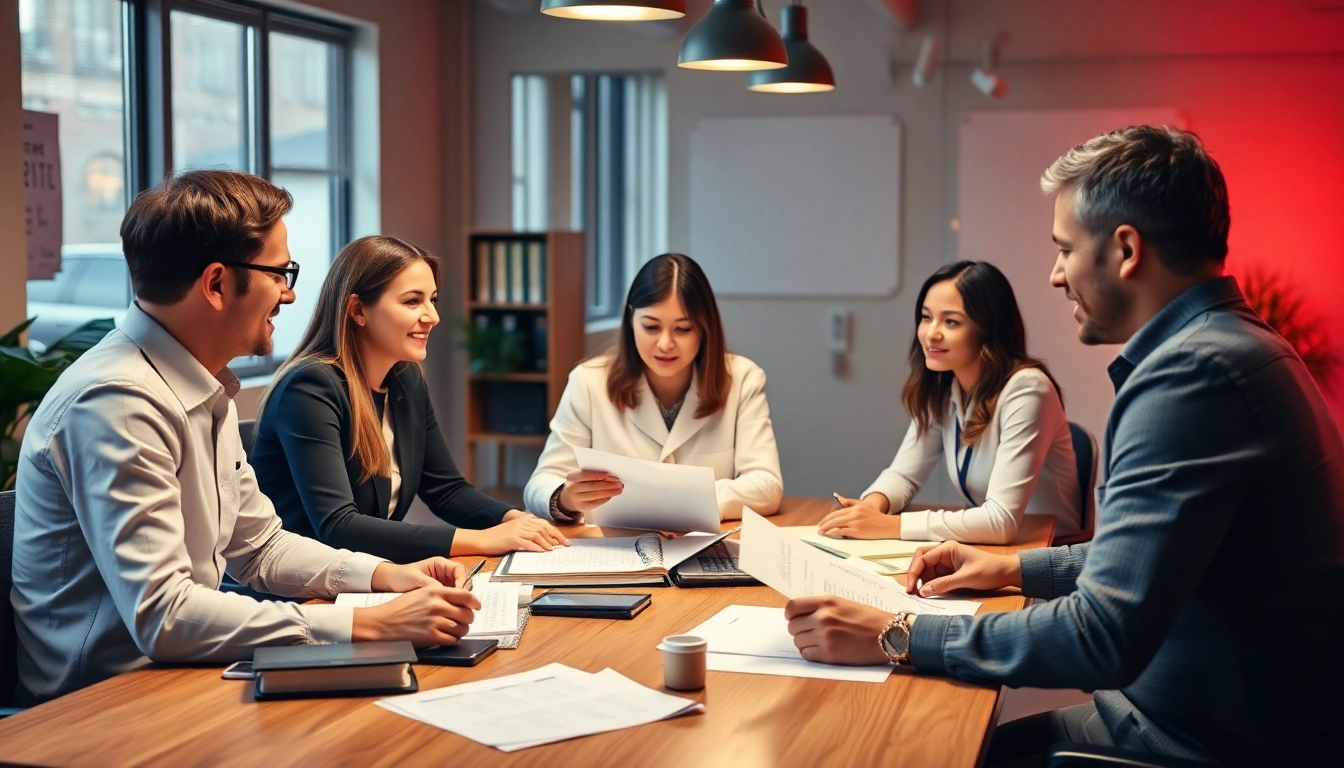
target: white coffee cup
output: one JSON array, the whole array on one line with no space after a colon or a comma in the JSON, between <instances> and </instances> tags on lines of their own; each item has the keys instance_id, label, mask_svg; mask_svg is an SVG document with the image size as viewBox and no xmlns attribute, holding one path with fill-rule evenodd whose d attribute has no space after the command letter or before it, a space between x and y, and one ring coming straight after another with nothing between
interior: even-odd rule
<instances>
[{"instance_id":1,"label":"white coffee cup","mask_svg":"<svg viewBox=\"0 0 1344 768\"><path fill-rule=\"evenodd\" d=\"M665 687L675 690L697 690L704 687L706 678L707 650L707 641L700 637L692 635L672 635L666 637L657 647L662 653Z\"/></svg>"}]
</instances>

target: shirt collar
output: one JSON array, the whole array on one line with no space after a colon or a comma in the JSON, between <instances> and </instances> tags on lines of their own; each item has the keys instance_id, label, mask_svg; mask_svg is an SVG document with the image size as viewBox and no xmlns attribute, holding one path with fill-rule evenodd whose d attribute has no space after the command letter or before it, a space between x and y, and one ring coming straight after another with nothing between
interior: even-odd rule
<instances>
[{"instance_id":1,"label":"shirt collar","mask_svg":"<svg viewBox=\"0 0 1344 768\"><path fill-rule=\"evenodd\" d=\"M192 354L152 317L141 309L137 303L132 303L120 325L120 330L142 351L186 409L191 410L223 393L231 399L236 395L240 387L239 381L228 368L223 369L218 377L211 374Z\"/></svg>"},{"instance_id":2,"label":"shirt collar","mask_svg":"<svg viewBox=\"0 0 1344 768\"><path fill-rule=\"evenodd\" d=\"M1116 390L1120 389L1132 372L1156 349L1196 317L1214 308L1245 300L1234 278L1229 276L1212 279L1196 284L1179 295L1149 320L1125 345L1120 354L1108 367L1108 373Z\"/></svg>"}]
</instances>

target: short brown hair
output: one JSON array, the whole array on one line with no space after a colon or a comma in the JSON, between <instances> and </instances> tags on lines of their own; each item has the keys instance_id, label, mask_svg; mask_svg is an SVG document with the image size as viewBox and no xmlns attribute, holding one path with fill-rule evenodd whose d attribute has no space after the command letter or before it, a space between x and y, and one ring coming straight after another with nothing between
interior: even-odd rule
<instances>
[{"instance_id":1,"label":"short brown hair","mask_svg":"<svg viewBox=\"0 0 1344 768\"><path fill-rule=\"evenodd\" d=\"M220 170L197 170L170 176L154 188L140 194L131 205L121 225L120 233L135 296L153 304L172 304L182 300L209 264L230 261L250 261L262 250L264 240L276 223L291 211L293 203L290 193L254 175Z\"/></svg>"},{"instance_id":2,"label":"short brown hair","mask_svg":"<svg viewBox=\"0 0 1344 768\"><path fill-rule=\"evenodd\" d=\"M620 410L635 409L639 404L639 384L644 376L644 365L634 341L633 316L635 310L658 304L675 295L680 299L692 323L701 332L701 344L695 360L700 376L698 391L700 402L694 417L703 418L718 412L725 406L731 384L731 374L728 369L725 333L712 289L707 278L697 263L685 255L671 253L660 255L647 262L636 275L629 290L622 318L617 345L608 370L607 391L612 402Z\"/></svg>"},{"instance_id":3,"label":"short brown hair","mask_svg":"<svg viewBox=\"0 0 1344 768\"><path fill-rule=\"evenodd\" d=\"M1218 163L1208 154L1195 134L1169 126L1129 126L1093 138L1071 149L1047 168L1040 179L1041 190L1050 196L1066 188L1076 188L1075 213L1094 238L1109 237L1120 225L1129 224L1151 243L1158 260L1177 275L1197 274L1207 263L1223 263L1227 257L1230 214L1226 184Z\"/></svg>"}]
</instances>

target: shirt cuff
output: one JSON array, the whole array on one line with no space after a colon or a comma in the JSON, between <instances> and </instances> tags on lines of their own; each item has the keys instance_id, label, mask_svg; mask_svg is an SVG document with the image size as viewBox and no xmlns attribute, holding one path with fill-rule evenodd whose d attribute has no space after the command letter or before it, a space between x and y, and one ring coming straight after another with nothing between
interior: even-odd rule
<instances>
[{"instance_id":1,"label":"shirt cuff","mask_svg":"<svg viewBox=\"0 0 1344 768\"><path fill-rule=\"evenodd\" d=\"M387 561L382 558L364 553L354 552L349 552L345 554L346 559L339 581L337 592L357 592L364 593L372 591L372 576L377 567Z\"/></svg>"},{"instance_id":2,"label":"shirt cuff","mask_svg":"<svg viewBox=\"0 0 1344 768\"><path fill-rule=\"evenodd\" d=\"M935 540L930 535L928 525L929 511L915 511L900 513L900 536L901 540L925 541Z\"/></svg>"},{"instance_id":3,"label":"shirt cuff","mask_svg":"<svg viewBox=\"0 0 1344 768\"><path fill-rule=\"evenodd\" d=\"M339 606L332 604L307 604L299 606L309 623L308 639L310 644L352 643L354 608L346 605Z\"/></svg>"},{"instance_id":4,"label":"shirt cuff","mask_svg":"<svg viewBox=\"0 0 1344 768\"><path fill-rule=\"evenodd\" d=\"M1027 597L1049 599L1055 596L1052 561L1050 548L1020 550L1017 554L1020 565L1022 589L1023 595Z\"/></svg>"},{"instance_id":5,"label":"shirt cuff","mask_svg":"<svg viewBox=\"0 0 1344 768\"><path fill-rule=\"evenodd\" d=\"M910 660L913 667L919 671L943 674L947 673L944 655L945 639L953 617L933 614L919 614L911 629L910 640Z\"/></svg>"}]
</instances>

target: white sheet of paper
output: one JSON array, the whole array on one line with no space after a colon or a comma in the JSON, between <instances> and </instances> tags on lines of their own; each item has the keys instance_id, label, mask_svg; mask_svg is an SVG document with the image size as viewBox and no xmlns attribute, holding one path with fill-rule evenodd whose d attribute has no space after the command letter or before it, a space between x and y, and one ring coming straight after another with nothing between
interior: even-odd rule
<instances>
[{"instance_id":1,"label":"white sheet of paper","mask_svg":"<svg viewBox=\"0 0 1344 768\"><path fill-rule=\"evenodd\" d=\"M581 469L605 471L619 478L625 486L621 494L607 501L588 515L590 522L596 525L662 531L719 533L720 522L713 470L707 467L659 463L635 459L589 448L572 446Z\"/></svg>"},{"instance_id":2,"label":"white sheet of paper","mask_svg":"<svg viewBox=\"0 0 1344 768\"><path fill-rule=\"evenodd\" d=\"M513 635L518 629L519 585L511 583L483 581L479 574L472 582L472 592L481 600L482 608L475 612L475 618L466 637L477 639L502 635ZM353 607L375 607L398 597L402 593L339 593L335 601L335 605L347 605Z\"/></svg>"},{"instance_id":3,"label":"white sheet of paper","mask_svg":"<svg viewBox=\"0 0 1344 768\"><path fill-rule=\"evenodd\" d=\"M715 671L811 678L857 682L884 683L894 668L890 666L846 666L815 663L799 658L791 659L715 653L708 653L707 658L707 669Z\"/></svg>"},{"instance_id":4,"label":"white sheet of paper","mask_svg":"<svg viewBox=\"0 0 1344 768\"><path fill-rule=\"evenodd\" d=\"M675 537L662 536L661 545L663 554L664 566L670 569L683 562L722 539L730 535L738 529L734 529L725 533L711 534L695 532Z\"/></svg>"},{"instance_id":5,"label":"white sheet of paper","mask_svg":"<svg viewBox=\"0 0 1344 768\"><path fill-rule=\"evenodd\" d=\"M909 541L897 539L886 539L866 540L828 537L818 533L818 525L810 526L795 526L779 527L782 531L795 535L805 540L815 541L828 547L860 558L880 556L891 557L912 557L919 547L933 545L938 542L924 541Z\"/></svg>"},{"instance_id":6,"label":"white sheet of paper","mask_svg":"<svg viewBox=\"0 0 1344 768\"><path fill-rule=\"evenodd\" d=\"M702 704L645 687L608 668L595 675L555 663L530 671L377 701L380 707L507 752L585 735L622 729L703 710Z\"/></svg>"},{"instance_id":7,"label":"white sheet of paper","mask_svg":"<svg viewBox=\"0 0 1344 768\"><path fill-rule=\"evenodd\" d=\"M981 605L976 601L944 599L932 600L906 594L904 588L892 579L845 566L844 561L821 551L783 530L749 509L744 509L739 568L789 598L817 595L834 595L892 612L907 611L919 614L974 615Z\"/></svg>"},{"instance_id":8,"label":"white sheet of paper","mask_svg":"<svg viewBox=\"0 0 1344 768\"><path fill-rule=\"evenodd\" d=\"M615 538L572 538L569 546L556 548L547 552L518 551L511 554L509 574L621 573L638 572L657 564L643 561L635 547L636 536Z\"/></svg>"},{"instance_id":9,"label":"white sheet of paper","mask_svg":"<svg viewBox=\"0 0 1344 768\"><path fill-rule=\"evenodd\" d=\"M512 582L492 582L492 571L486 571L477 574L472 581L473 589L479 584L483 582L502 584L513 584L517 587L518 593L517 601L519 606L524 606L530 604L532 600L532 593L534 589L534 585L528 584L515 584Z\"/></svg>"}]
</instances>

